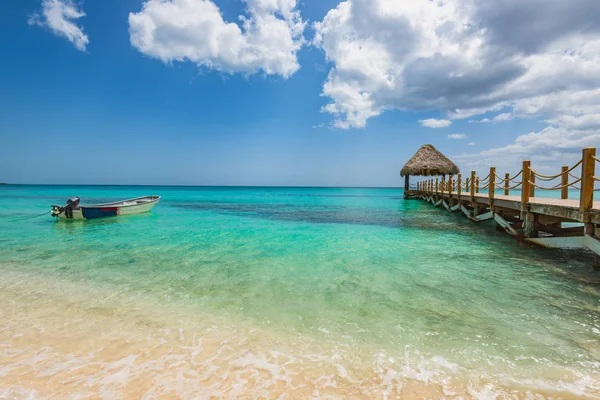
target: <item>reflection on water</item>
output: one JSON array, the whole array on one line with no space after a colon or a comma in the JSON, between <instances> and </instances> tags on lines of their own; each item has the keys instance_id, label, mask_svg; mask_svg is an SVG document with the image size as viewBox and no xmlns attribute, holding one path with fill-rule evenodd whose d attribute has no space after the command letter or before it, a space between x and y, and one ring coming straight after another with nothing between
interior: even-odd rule
<instances>
[{"instance_id":1,"label":"reflection on water","mask_svg":"<svg viewBox=\"0 0 600 400\"><path fill-rule=\"evenodd\" d=\"M85 230L92 231L96 229L102 229L105 227L110 227L111 225L128 224L134 224L149 218L156 218L156 214L152 212L147 212L145 213L112 217L100 218L88 220L68 220L55 218L53 226L57 233L68 232L74 232L78 230Z\"/></svg>"}]
</instances>

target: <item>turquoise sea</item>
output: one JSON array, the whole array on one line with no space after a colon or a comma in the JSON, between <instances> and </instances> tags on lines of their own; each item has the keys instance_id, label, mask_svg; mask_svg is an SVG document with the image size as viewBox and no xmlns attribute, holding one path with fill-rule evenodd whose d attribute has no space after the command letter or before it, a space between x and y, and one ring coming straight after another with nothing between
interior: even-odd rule
<instances>
[{"instance_id":1,"label":"turquoise sea","mask_svg":"<svg viewBox=\"0 0 600 400\"><path fill-rule=\"evenodd\" d=\"M0 398L365 398L600 398L600 273L592 271L590 253L525 247L497 230L492 223L472 224L458 214L451 214L420 201L405 201L401 189L70 186L30 186L0 185ZM85 221L56 221L49 215L26 220L75 195L85 203L107 202L145 195L161 195L163 200L149 214Z\"/></svg>"}]
</instances>

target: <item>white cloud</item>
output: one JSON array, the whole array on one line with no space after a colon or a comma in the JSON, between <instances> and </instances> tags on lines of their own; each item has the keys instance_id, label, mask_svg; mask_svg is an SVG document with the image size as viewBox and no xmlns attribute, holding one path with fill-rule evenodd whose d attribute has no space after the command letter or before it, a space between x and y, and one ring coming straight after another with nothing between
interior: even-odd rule
<instances>
[{"instance_id":1,"label":"white cloud","mask_svg":"<svg viewBox=\"0 0 600 400\"><path fill-rule=\"evenodd\" d=\"M498 166L500 171L518 171L521 167L523 160L531 160L533 169L541 170L547 161L551 161L548 167L550 172L559 173L561 165L572 165L581 158L581 149L585 147L597 147L600 142L600 129L590 130L579 130L560 127L547 127L542 130L518 136L513 143L503 147L495 148L472 154L465 154L453 157L458 163L466 167L484 169L492 165Z\"/></svg>"},{"instance_id":2,"label":"white cloud","mask_svg":"<svg viewBox=\"0 0 600 400\"><path fill-rule=\"evenodd\" d=\"M503 113L498 115L493 118L493 121L506 121L512 119L512 114L510 113Z\"/></svg>"},{"instance_id":3,"label":"white cloud","mask_svg":"<svg viewBox=\"0 0 600 400\"><path fill-rule=\"evenodd\" d=\"M419 120L419 122L423 125L421 126L432 128L444 128L450 126L452 122L450 120L432 119L426 119L424 120Z\"/></svg>"},{"instance_id":4,"label":"white cloud","mask_svg":"<svg viewBox=\"0 0 600 400\"><path fill-rule=\"evenodd\" d=\"M589 130L600 129L600 113L596 114L574 115L560 115L554 118L547 121L549 123L571 129Z\"/></svg>"},{"instance_id":5,"label":"white cloud","mask_svg":"<svg viewBox=\"0 0 600 400\"><path fill-rule=\"evenodd\" d=\"M449 134L448 137L450 139L459 140L466 139L468 136L465 134Z\"/></svg>"},{"instance_id":6,"label":"white cloud","mask_svg":"<svg viewBox=\"0 0 600 400\"><path fill-rule=\"evenodd\" d=\"M47 28L56 35L65 38L71 42L78 50L85 51L86 47L89 43L89 37L83 32L83 28L75 24L74 20L84 17L85 13L76 7L74 3L70 0L43 0L41 13L34 13L28 20L29 26L36 25Z\"/></svg>"},{"instance_id":7,"label":"white cloud","mask_svg":"<svg viewBox=\"0 0 600 400\"><path fill-rule=\"evenodd\" d=\"M501 0L491 1L457 0L431 1L347 0L330 10L323 20L314 24L316 33L314 44L322 49L332 66L323 88L323 95L332 101L323 109L336 117L335 125L341 127L364 127L368 119L390 109L409 110L439 110L446 113L449 119L463 119L493 111L509 110L486 122L526 117L549 119L562 115L579 117L591 112L600 114L600 32L600 3L596 0L577 0L575 6L563 1L531 0Z\"/></svg>"},{"instance_id":8,"label":"white cloud","mask_svg":"<svg viewBox=\"0 0 600 400\"><path fill-rule=\"evenodd\" d=\"M469 146L473 146L476 145L476 142L469 142L468 144Z\"/></svg>"},{"instance_id":9,"label":"white cloud","mask_svg":"<svg viewBox=\"0 0 600 400\"><path fill-rule=\"evenodd\" d=\"M498 115L491 119L487 118L486 118L479 120L469 120L469 123L485 123L498 122L511 120L513 118L513 114L511 113L503 113Z\"/></svg>"},{"instance_id":10,"label":"white cloud","mask_svg":"<svg viewBox=\"0 0 600 400\"><path fill-rule=\"evenodd\" d=\"M143 9L137 13L129 13L130 41L140 52L168 63L175 61L191 61L201 67L232 73L252 74L261 71L268 75L280 75L286 78L295 73L299 68L296 52L302 47L305 24L296 8L296 0L245 0L247 7L248 17L240 16L240 24L224 21L219 9L211 0L148 0L143 5Z\"/></svg>"}]
</instances>

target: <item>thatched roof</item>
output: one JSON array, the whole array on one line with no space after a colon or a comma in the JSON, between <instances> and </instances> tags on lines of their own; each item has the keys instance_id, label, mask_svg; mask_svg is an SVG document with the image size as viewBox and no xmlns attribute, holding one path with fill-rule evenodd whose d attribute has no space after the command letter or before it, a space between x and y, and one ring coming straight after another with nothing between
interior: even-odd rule
<instances>
[{"instance_id":1,"label":"thatched roof","mask_svg":"<svg viewBox=\"0 0 600 400\"><path fill-rule=\"evenodd\" d=\"M405 164L400 173L401 176L425 176L448 175L458 174L460 171L456 165L433 146L428 143L420 148L410 160Z\"/></svg>"}]
</instances>

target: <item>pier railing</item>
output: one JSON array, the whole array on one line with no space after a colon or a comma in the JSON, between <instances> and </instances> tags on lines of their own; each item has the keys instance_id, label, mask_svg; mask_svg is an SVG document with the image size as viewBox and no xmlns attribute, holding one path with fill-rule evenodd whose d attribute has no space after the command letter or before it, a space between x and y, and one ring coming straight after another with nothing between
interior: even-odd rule
<instances>
[{"instance_id":1,"label":"pier railing","mask_svg":"<svg viewBox=\"0 0 600 400\"><path fill-rule=\"evenodd\" d=\"M521 170L511 176L510 173L498 174L494 166L490 167L489 173L484 177L477 176L477 171L471 171L470 176L464 179L461 173L455 178L449 175L448 180L437 178L419 182L416 189L424 194L447 195L451 198L456 194L456 198L460 200L462 193L468 194L471 199L471 203L475 205L475 196L482 191L487 191L490 207L499 195L510 196L511 191L520 190L521 204L523 211L532 198L536 197L536 189L544 191L560 191L560 199L569 200L569 189L579 190L579 211L583 214L582 222L586 221L593 208L594 198L595 187L600 180L596 171L600 171L600 160L596 154L596 148L585 148L582 152L582 158L572 166L562 166L561 171L553 175L545 175L534 169L529 160L523 161ZM550 182L559 182L553 186Z\"/></svg>"}]
</instances>

